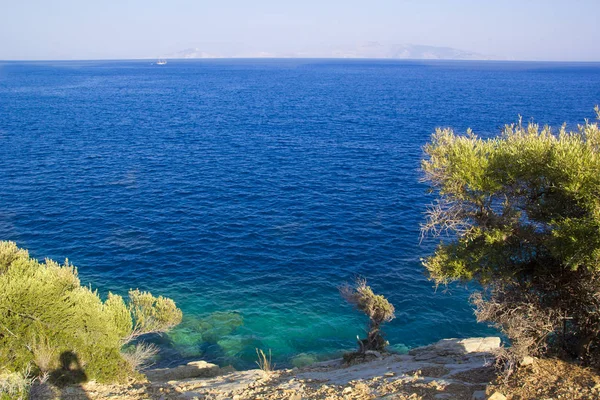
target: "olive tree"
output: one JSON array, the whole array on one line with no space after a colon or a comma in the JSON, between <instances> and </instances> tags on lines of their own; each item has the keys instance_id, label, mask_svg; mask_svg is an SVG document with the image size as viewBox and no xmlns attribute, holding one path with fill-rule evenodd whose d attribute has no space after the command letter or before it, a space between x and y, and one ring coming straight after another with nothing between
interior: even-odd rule
<instances>
[{"instance_id":1,"label":"olive tree","mask_svg":"<svg viewBox=\"0 0 600 400\"><path fill-rule=\"evenodd\" d=\"M424 147L425 155L422 165L425 180L436 195L436 201L430 206L422 231L441 238L435 252L422 261L435 284L446 284L452 281L476 281L484 288L473 297L479 321L491 322L501 328L511 340L517 355L542 355L552 353L591 360L590 356L600 350L600 130L597 123L586 121L574 131L568 131L564 125L555 132L548 126L518 123L505 126L501 135L495 138L482 139L469 130L465 135L457 135L450 129L437 129L429 143ZM600 111L597 106L595 110L600 120Z\"/></svg>"}]
</instances>

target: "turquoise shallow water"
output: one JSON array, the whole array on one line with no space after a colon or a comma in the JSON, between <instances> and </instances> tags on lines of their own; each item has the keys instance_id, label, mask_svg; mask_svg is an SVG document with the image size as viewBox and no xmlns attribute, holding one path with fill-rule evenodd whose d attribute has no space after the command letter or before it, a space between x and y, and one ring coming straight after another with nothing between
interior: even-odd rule
<instances>
[{"instance_id":1,"label":"turquoise shallow water","mask_svg":"<svg viewBox=\"0 0 600 400\"><path fill-rule=\"evenodd\" d=\"M502 124L516 120L518 115L554 125L578 123L593 115L592 106L600 102L600 64L290 60L244 60L172 61L161 67L142 61L0 63L0 239L15 241L36 257L67 258L78 267L82 281L107 292L139 288L174 298L187 316L183 324L169 335L152 339L162 345L163 365L201 358L242 368L254 366L255 348L270 349L279 366L330 356L355 345L355 335L362 335L365 319L341 301L336 287L360 274L396 305L397 317L386 329L388 340L398 350L446 338L489 334L492 330L475 322L468 300L468 289L457 287L436 291L425 277L419 259L431 252L433 240L419 241L419 226L425 206L432 200L419 180L421 149L436 126L451 126L462 132L468 127L485 136L498 133Z\"/></svg>"}]
</instances>

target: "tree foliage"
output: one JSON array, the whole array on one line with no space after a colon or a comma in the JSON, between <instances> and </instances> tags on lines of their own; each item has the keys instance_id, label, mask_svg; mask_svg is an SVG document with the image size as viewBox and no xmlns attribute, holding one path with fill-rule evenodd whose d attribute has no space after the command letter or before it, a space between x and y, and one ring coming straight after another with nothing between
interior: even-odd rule
<instances>
[{"instance_id":1,"label":"tree foliage","mask_svg":"<svg viewBox=\"0 0 600 400\"><path fill-rule=\"evenodd\" d=\"M394 319L395 317L395 311L394 307L384 296L375 294L367 284L366 280L358 278L353 285L346 284L339 289L342 297L348 302L364 313L369 317L369 321L367 338L360 340L360 353L368 350L383 351L388 343L385 340L381 332L381 325Z\"/></svg>"},{"instance_id":2,"label":"tree foliage","mask_svg":"<svg viewBox=\"0 0 600 400\"><path fill-rule=\"evenodd\" d=\"M181 312L176 306L174 301L163 296L155 297L149 292L140 291L136 289L129 292L129 303L127 308L129 317L133 322L131 332L127 338L129 340L148 333L157 333L164 332L169 330L181 322L182 316Z\"/></svg>"},{"instance_id":3,"label":"tree foliage","mask_svg":"<svg viewBox=\"0 0 600 400\"><path fill-rule=\"evenodd\" d=\"M505 126L501 136L485 140L468 131L466 135L457 135L450 129L437 129L430 143L424 147L426 156L422 163L426 181L437 195L437 201L429 209L423 233L448 234L437 247L434 254L422 261L436 284L446 284L451 281L478 281L485 289L476 302L480 319L496 323L517 343L533 353L561 349L578 356L598 348L600 329L600 130L597 123L586 122L575 131L568 131L564 125L556 133L549 127L531 123L524 125L520 123ZM538 328L539 336L532 342L532 332Z\"/></svg>"},{"instance_id":4,"label":"tree foliage","mask_svg":"<svg viewBox=\"0 0 600 400\"><path fill-rule=\"evenodd\" d=\"M83 367L88 378L103 381L121 381L134 372L119 351L125 343L140 334L167 330L181 321L181 312L172 300L161 297L156 298L146 292L131 291L129 305L119 295L109 294L106 301L102 301L97 292L81 285L75 268L67 260L63 266L49 259L42 263L29 257L28 252L18 248L14 242L0 242L0 364L10 372L22 372L34 366L40 373L61 368L61 355L72 353Z\"/></svg>"}]
</instances>

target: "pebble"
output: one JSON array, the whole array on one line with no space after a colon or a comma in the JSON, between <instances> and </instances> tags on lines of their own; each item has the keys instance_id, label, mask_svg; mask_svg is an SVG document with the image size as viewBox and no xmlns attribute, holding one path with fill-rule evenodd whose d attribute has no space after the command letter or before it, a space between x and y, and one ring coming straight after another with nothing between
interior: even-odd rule
<instances>
[{"instance_id":1,"label":"pebble","mask_svg":"<svg viewBox=\"0 0 600 400\"><path fill-rule=\"evenodd\" d=\"M486 400L486 394L485 390L479 390L472 393L472 400Z\"/></svg>"},{"instance_id":2,"label":"pebble","mask_svg":"<svg viewBox=\"0 0 600 400\"><path fill-rule=\"evenodd\" d=\"M499 392L495 392L495 393L491 395L488 399L489 400L506 400L507 398L503 394Z\"/></svg>"},{"instance_id":3,"label":"pebble","mask_svg":"<svg viewBox=\"0 0 600 400\"><path fill-rule=\"evenodd\" d=\"M530 365L534 363L534 358L530 356L525 356L522 360L520 364L522 365L520 366L525 366Z\"/></svg>"}]
</instances>

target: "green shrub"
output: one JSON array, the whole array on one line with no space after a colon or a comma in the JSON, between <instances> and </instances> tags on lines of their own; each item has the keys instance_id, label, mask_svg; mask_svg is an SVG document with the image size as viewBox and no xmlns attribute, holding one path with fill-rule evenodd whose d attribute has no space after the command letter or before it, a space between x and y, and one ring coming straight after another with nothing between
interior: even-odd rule
<instances>
[{"instance_id":1,"label":"green shrub","mask_svg":"<svg viewBox=\"0 0 600 400\"><path fill-rule=\"evenodd\" d=\"M126 338L127 342L141 335L149 333L165 332L180 323L182 319L182 314L173 300L160 296L157 298L150 293L132 289L129 293L129 303L128 307L129 315L129 319L127 319L127 313L122 314L122 308L116 306L116 310L119 314L115 314L118 321L126 322L132 322L133 330L130 325L126 326L132 331Z\"/></svg>"},{"instance_id":2,"label":"green shrub","mask_svg":"<svg viewBox=\"0 0 600 400\"><path fill-rule=\"evenodd\" d=\"M127 305L120 295L109 294L107 300L103 302L97 292L81 285L75 268L67 261L62 265L48 259L43 264L29 257L27 251L20 249L12 242L0 242L0 338L0 363L11 372L22 372L34 365L38 373L70 369L60 363L65 354L74 354L80 366L85 372L87 378L102 381L122 381L135 372L120 352L121 347L133 338L145 333L165 331L181 321L181 312L172 300L154 297L148 293L135 290L130 292L130 301Z\"/></svg>"},{"instance_id":3,"label":"green shrub","mask_svg":"<svg viewBox=\"0 0 600 400\"><path fill-rule=\"evenodd\" d=\"M426 157L422 164L426 180L439 198L430 209L423 230L439 234L446 232L451 233L424 262L431 278L440 285L455 280L475 280L483 286L483 292L474 296L478 319L494 323L507 334L519 355L543 355L552 352L593 360L600 351L600 130L597 124L586 122L574 132L568 132L564 126L556 133L550 128L531 123L525 126L520 123L506 126L501 137L484 140L469 132L465 136L457 135L450 129L438 129L425 149ZM600 119L600 110L595 108Z\"/></svg>"}]
</instances>

